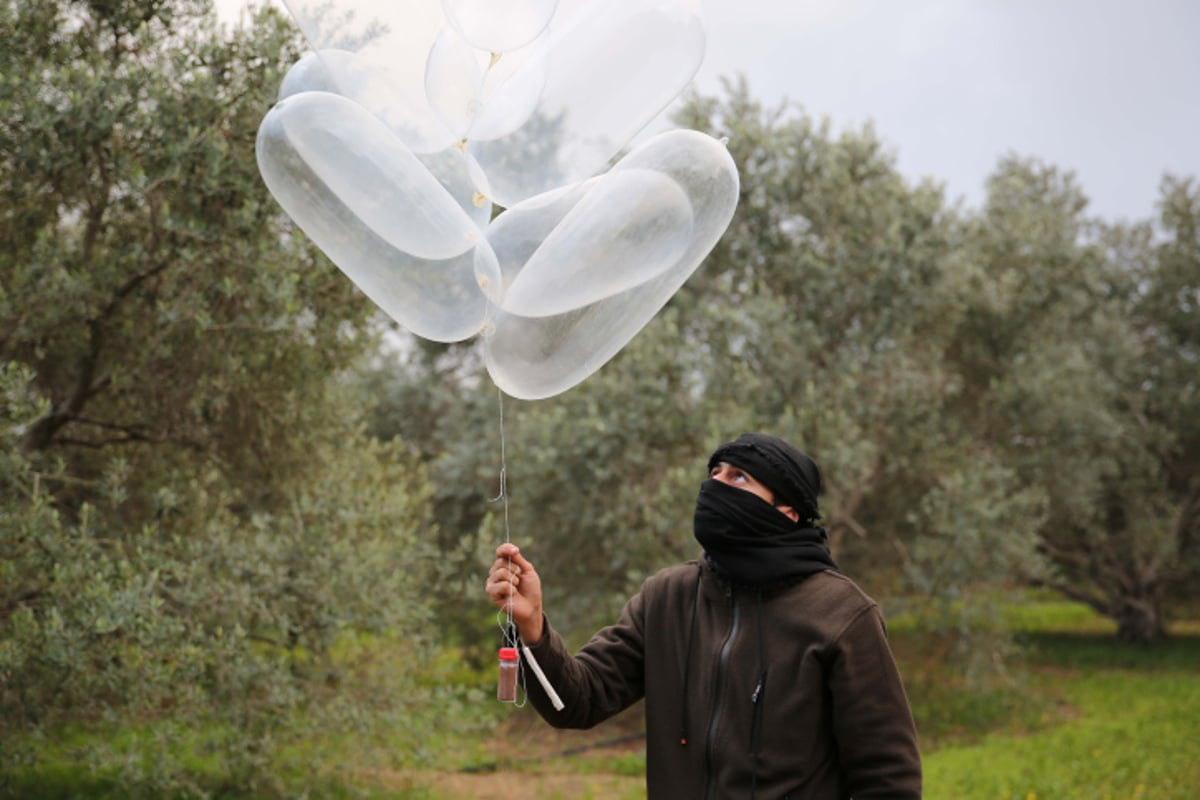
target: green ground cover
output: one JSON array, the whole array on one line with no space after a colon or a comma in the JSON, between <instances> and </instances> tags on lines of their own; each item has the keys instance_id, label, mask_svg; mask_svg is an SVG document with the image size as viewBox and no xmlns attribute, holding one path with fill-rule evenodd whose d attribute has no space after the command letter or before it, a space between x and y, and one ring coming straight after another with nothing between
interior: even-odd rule
<instances>
[{"instance_id":1,"label":"green ground cover","mask_svg":"<svg viewBox=\"0 0 1200 800\"><path fill-rule=\"evenodd\" d=\"M1200 740L1200 640L1194 625L1178 624L1171 640L1152 646L1129 645L1112 638L1110 624L1075 604L1042 603L1014 612L1014 625L1024 646L1021 699L1025 713L991 729L979 741L949 742L926 755L926 798L1010 800L1092 800L1142 798L1192 800L1200 783L1200 759L1196 758L1196 742Z\"/></svg>"},{"instance_id":2,"label":"green ground cover","mask_svg":"<svg viewBox=\"0 0 1200 800\"><path fill-rule=\"evenodd\" d=\"M928 800L1149 800L1192 800L1200 783L1200 759L1195 758L1195 743L1200 741L1200 624L1176 622L1171 639L1154 646L1135 646L1114 639L1111 624L1078 605L1047 599L1012 609L1008 622L1018 634L1021 655L1006 679L984 687L969 684L930 642L902 625L892 636L907 679L922 738ZM528 710L501 709L505 722L492 734L472 741L430 739L429 746L446 752L419 767L399 764L382 749L363 750L357 742L322 743L311 751L338 760L315 771L327 777L310 789L313 797L503 800L520 797L630 800L643 797L644 749L635 712L595 732L563 734L547 728ZM126 754L130 770L98 774L74 757L94 735L78 731L48 739L38 763L0 777L0 796L31 798L93 798L127 796L127 778L137 763L163 756L152 728L107 732L109 746ZM197 784L179 788L178 796L248 796L220 779L209 736L171 737L177 743L194 742L196 752L170 753L170 757L192 765ZM280 772L304 770L313 765L293 754Z\"/></svg>"},{"instance_id":3,"label":"green ground cover","mask_svg":"<svg viewBox=\"0 0 1200 800\"><path fill-rule=\"evenodd\" d=\"M1066 705L1055 710L1061 718L1065 709L1069 718L1030 733L1000 730L988 735L978 744L945 747L926 755L926 797L1001 800L1136 798L1192 799L1200 783L1200 762L1194 755L1200 731L1200 674L1179 672L1157 674L1115 669L1050 677Z\"/></svg>"}]
</instances>

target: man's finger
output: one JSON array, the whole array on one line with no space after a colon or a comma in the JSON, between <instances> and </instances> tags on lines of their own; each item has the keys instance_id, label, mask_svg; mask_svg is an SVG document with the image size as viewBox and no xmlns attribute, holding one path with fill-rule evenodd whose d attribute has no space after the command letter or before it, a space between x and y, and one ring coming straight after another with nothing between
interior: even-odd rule
<instances>
[{"instance_id":1,"label":"man's finger","mask_svg":"<svg viewBox=\"0 0 1200 800\"><path fill-rule=\"evenodd\" d=\"M514 553L511 560L515 569L519 571L535 571L533 565L519 552Z\"/></svg>"}]
</instances>

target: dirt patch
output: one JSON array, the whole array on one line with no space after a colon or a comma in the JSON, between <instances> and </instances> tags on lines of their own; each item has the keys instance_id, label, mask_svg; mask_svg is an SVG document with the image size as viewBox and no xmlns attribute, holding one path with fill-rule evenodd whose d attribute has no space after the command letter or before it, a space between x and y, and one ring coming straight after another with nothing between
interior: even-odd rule
<instances>
[{"instance_id":1,"label":"dirt patch","mask_svg":"<svg viewBox=\"0 0 1200 800\"><path fill-rule=\"evenodd\" d=\"M542 800L578 800L583 797L598 800L629 800L645 796L643 779L626 776L581 774L524 772L504 772L487 775L422 775L420 784L433 793L435 797L447 800L528 800L533 797Z\"/></svg>"},{"instance_id":2,"label":"dirt patch","mask_svg":"<svg viewBox=\"0 0 1200 800\"><path fill-rule=\"evenodd\" d=\"M644 708L639 703L624 712L589 730L561 730L549 726L530 708L516 709L497 729L493 750L497 757L503 760L552 764L555 760L585 752L598 752L608 750L615 752L636 752L644 749Z\"/></svg>"},{"instance_id":3,"label":"dirt patch","mask_svg":"<svg viewBox=\"0 0 1200 800\"><path fill-rule=\"evenodd\" d=\"M639 705L597 727L586 731L558 730L550 727L531 709L517 709L496 729L494 741L485 759L465 769L444 772L428 770L416 772L378 773L374 776L383 787L398 789L424 787L440 800L530 800L577 800L582 797L597 800L634 800L645 797L644 774L628 775L628 766L616 773L605 763L609 761L627 764L629 758L645 752L642 709Z\"/></svg>"}]
</instances>

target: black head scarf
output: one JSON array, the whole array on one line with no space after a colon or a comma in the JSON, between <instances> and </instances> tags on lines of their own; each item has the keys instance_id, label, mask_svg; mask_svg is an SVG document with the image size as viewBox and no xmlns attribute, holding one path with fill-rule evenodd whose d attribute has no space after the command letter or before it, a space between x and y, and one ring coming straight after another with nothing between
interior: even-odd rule
<instances>
[{"instance_id":1,"label":"black head scarf","mask_svg":"<svg viewBox=\"0 0 1200 800\"><path fill-rule=\"evenodd\" d=\"M812 523L819 515L816 499L820 478L815 463L801 452L774 437L758 434L744 434L734 442L720 446L710 459L710 469L721 461L743 469L773 492L776 504L793 506L800 515L800 522L796 522L752 492L712 479L702 482L694 519L694 535L718 570L735 583L758 586L803 580L814 572L837 568L825 543L826 532Z\"/></svg>"},{"instance_id":2,"label":"black head scarf","mask_svg":"<svg viewBox=\"0 0 1200 800\"><path fill-rule=\"evenodd\" d=\"M820 518L817 498L821 488L820 472L814 461L804 453L775 436L758 433L744 433L735 440L718 447L709 459L708 468L710 472L717 464L724 462L744 470L772 491L776 505L787 505L796 510L802 522L814 521Z\"/></svg>"}]
</instances>

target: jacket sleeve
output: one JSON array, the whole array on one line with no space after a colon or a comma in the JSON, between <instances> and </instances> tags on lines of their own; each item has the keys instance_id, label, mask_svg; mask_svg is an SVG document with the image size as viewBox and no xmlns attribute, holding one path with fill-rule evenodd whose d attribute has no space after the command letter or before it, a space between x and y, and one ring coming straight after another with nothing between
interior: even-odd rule
<instances>
[{"instance_id":1,"label":"jacket sleeve","mask_svg":"<svg viewBox=\"0 0 1200 800\"><path fill-rule=\"evenodd\" d=\"M617 623L598 631L574 657L570 654L561 637L545 619L542 640L530 649L547 678L565 705L561 711L555 709L530 669L525 670L525 684L531 704L548 723L558 728L589 728L623 710L642 698L644 691L644 651L643 598L640 592L627 602Z\"/></svg>"},{"instance_id":2,"label":"jacket sleeve","mask_svg":"<svg viewBox=\"0 0 1200 800\"><path fill-rule=\"evenodd\" d=\"M838 757L850 796L857 800L884 798L891 800L920 799L922 790L922 772L915 725L897 666L887 641L883 620L876 605L871 605L851 621L838 640L829 680L832 697L833 728L838 750Z\"/></svg>"}]
</instances>

